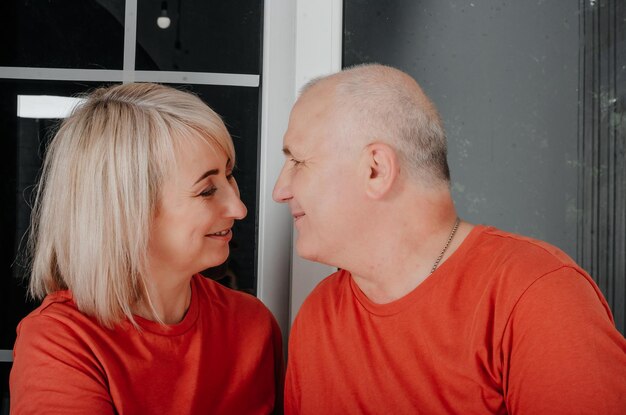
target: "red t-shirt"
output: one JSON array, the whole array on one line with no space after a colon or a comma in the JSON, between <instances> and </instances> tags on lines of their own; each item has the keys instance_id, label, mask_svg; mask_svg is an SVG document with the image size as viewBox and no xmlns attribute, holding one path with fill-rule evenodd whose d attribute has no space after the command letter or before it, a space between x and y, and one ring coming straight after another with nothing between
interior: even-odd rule
<instances>
[{"instance_id":1,"label":"red t-shirt","mask_svg":"<svg viewBox=\"0 0 626 415\"><path fill-rule=\"evenodd\" d=\"M20 322L14 353L14 362L10 376L11 414L213 414L267 414L282 408L282 356L280 331L272 315L262 303L252 296L225 288L198 275L192 278L192 295L190 307L180 324L165 326L137 317L142 330L138 331L127 321L110 330L102 327L96 320L78 311L70 293L66 291L48 295L41 306Z\"/></svg>"},{"instance_id":2,"label":"red t-shirt","mask_svg":"<svg viewBox=\"0 0 626 415\"><path fill-rule=\"evenodd\" d=\"M339 271L322 281L302 306L291 331L285 397L285 414L610 414L626 414L626 341L615 328L608 305L589 276L562 252L548 244L477 225L447 261L413 291L394 302L382 305L371 302L356 285L349 272Z\"/></svg>"}]
</instances>

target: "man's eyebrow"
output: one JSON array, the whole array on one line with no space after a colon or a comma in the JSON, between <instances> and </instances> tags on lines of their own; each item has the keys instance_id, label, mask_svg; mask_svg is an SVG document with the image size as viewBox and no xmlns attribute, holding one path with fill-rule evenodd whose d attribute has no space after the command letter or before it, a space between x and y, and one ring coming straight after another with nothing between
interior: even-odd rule
<instances>
[{"instance_id":1,"label":"man's eyebrow","mask_svg":"<svg viewBox=\"0 0 626 415\"><path fill-rule=\"evenodd\" d=\"M283 147L282 151L285 156L292 156L292 154L288 147Z\"/></svg>"},{"instance_id":2,"label":"man's eyebrow","mask_svg":"<svg viewBox=\"0 0 626 415\"><path fill-rule=\"evenodd\" d=\"M212 169L207 171L198 178L194 184L194 185L206 178L210 176L219 174L219 169Z\"/></svg>"}]
</instances>

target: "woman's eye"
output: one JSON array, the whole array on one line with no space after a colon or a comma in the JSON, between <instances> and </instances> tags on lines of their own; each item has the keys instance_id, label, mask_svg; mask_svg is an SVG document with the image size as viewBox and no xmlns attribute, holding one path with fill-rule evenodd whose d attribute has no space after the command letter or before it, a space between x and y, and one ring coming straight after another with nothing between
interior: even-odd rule
<instances>
[{"instance_id":1,"label":"woman's eye","mask_svg":"<svg viewBox=\"0 0 626 415\"><path fill-rule=\"evenodd\" d=\"M226 175L227 180L230 181L234 179L233 173L231 171L231 173Z\"/></svg>"},{"instance_id":2,"label":"woman's eye","mask_svg":"<svg viewBox=\"0 0 626 415\"><path fill-rule=\"evenodd\" d=\"M209 187L200 193L199 196L204 197L209 197L213 195L217 190L217 188L215 187Z\"/></svg>"},{"instance_id":3,"label":"woman's eye","mask_svg":"<svg viewBox=\"0 0 626 415\"><path fill-rule=\"evenodd\" d=\"M292 158L292 159L289 160L293 163L294 166L298 166L298 165L302 164L302 162Z\"/></svg>"}]
</instances>

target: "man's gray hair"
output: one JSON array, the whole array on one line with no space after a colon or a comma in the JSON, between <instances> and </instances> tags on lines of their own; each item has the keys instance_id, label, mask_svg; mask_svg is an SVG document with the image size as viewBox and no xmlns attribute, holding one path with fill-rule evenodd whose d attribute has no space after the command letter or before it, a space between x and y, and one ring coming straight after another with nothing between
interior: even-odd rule
<instances>
[{"instance_id":1,"label":"man's gray hair","mask_svg":"<svg viewBox=\"0 0 626 415\"><path fill-rule=\"evenodd\" d=\"M351 118L350 129L357 128L368 142L378 141L387 143L396 148L410 175L428 183L449 183L450 175L447 160L447 141L441 119L436 108L413 79L403 72L397 69L377 64L366 64L351 67L332 75L314 79L303 87L301 95L327 79L336 79L335 95L336 103L342 112Z\"/></svg>"}]
</instances>

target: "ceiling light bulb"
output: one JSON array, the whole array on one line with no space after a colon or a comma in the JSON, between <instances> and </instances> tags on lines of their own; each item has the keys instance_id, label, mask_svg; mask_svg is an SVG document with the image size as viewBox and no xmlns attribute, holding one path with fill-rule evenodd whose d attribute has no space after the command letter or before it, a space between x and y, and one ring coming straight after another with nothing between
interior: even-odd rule
<instances>
[{"instance_id":1,"label":"ceiling light bulb","mask_svg":"<svg viewBox=\"0 0 626 415\"><path fill-rule=\"evenodd\" d=\"M171 20L168 15L167 12L167 2L163 1L161 5L161 13L159 17L157 19L157 26L162 29L166 29L170 26L171 22Z\"/></svg>"},{"instance_id":2,"label":"ceiling light bulb","mask_svg":"<svg viewBox=\"0 0 626 415\"><path fill-rule=\"evenodd\" d=\"M157 19L157 26L162 29L166 29L170 26L171 22L170 18L166 15L164 16L159 16Z\"/></svg>"}]
</instances>

